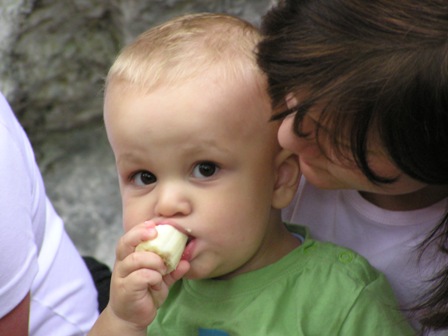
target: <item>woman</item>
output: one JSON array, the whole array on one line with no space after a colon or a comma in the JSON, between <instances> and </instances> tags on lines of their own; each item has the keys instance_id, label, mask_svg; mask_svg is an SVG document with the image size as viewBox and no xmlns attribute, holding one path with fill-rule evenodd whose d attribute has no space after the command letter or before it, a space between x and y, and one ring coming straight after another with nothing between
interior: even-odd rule
<instances>
[{"instance_id":1,"label":"woman","mask_svg":"<svg viewBox=\"0 0 448 336\"><path fill-rule=\"evenodd\" d=\"M297 1L287 0L272 8L263 19L262 30L265 37L258 47L258 63L268 76L270 93L277 119L284 119L278 137L282 145L298 154L303 177L295 200L285 212L283 217L294 222L308 224L315 238L334 242L353 249L365 256L373 265L386 274L399 300L416 327L431 330L448 329L448 199L448 7L444 0L368 1L331 0Z\"/></svg>"}]
</instances>

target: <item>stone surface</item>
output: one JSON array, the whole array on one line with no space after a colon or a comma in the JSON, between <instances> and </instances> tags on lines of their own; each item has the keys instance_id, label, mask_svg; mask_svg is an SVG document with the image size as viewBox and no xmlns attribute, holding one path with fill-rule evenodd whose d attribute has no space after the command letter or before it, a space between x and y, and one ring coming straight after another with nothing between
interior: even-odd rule
<instances>
[{"instance_id":1,"label":"stone surface","mask_svg":"<svg viewBox=\"0 0 448 336\"><path fill-rule=\"evenodd\" d=\"M44 175L47 191L55 207L66 223L66 229L81 253L85 255L92 255L105 262L109 265L113 265L115 247L117 239L122 233L121 218L121 203L113 155L109 147L102 123L85 126L69 132L55 132L49 135L48 141L44 141L38 149L44 153L39 163Z\"/></svg>"},{"instance_id":2,"label":"stone surface","mask_svg":"<svg viewBox=\"0 0 448 336\"><path fill-rule=\"evenodd\" d=\"M269 6L272 0L57 0L0 0L0 90L5 94L28 133L33 144L44 178L48 193L55 207L66 223L67 230L81 253L94 256L112 266L116 242L122 233L121 220L121 205L113 157L107 142L102 122L102 91L103 79L118 50L141 32L154 25L180 14L206 11L231 13L258 24L261 16Z\"/></svg>"}]
</instances>

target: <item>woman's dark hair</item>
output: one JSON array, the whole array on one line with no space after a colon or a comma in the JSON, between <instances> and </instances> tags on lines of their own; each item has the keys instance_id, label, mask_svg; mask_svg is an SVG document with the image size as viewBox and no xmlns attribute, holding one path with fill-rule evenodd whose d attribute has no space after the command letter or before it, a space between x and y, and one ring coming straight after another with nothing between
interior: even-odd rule
<instances>
[{"instance_id":1,"label":"woman's dark hair","mask_svg":"<svg viewBox=\"0 0 448 336\"><path fill-rule=\"evenodd\" d=\"M344 149L338 147L338 140L347 135L351 144L351 153L360 169L373 183L391 183L393 179L377 175L369 166L366 149L372 136L378 137L390 157L401 170L414 179L433 185L448 185L448 4L446 0L284 0L270 10L263 19L261 28L264 38L258 48L258 63L268 77L270 95L275 110L279 112L278 119L295 112L294 132L301 137L301 119L317 102L321 111L319 123L333 130L332 139L336 150L343 155ZM424 327L436 329L448 328L448 265L434 277L433 286L413 309ZM448 243L448 214L422 244L422 252L427 246L437 243L441 252L447 255ZM299 105L292 109L287 110L285 98L289 93L300 98Z\"/></svg>"}]
</instances>

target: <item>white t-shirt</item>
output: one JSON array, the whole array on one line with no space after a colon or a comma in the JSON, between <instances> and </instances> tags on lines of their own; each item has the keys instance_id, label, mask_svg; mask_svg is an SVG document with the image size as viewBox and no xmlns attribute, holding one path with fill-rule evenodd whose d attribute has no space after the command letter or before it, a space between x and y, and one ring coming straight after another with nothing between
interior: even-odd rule
<instances>
[{"instance_id":1,"label":"white t-shirt","mask_svg":"<svg viewBox=\"0 0 448 336\"><path fill-rule=\"evenodd\" d=\"M437 268L437 258L429 252L423 256L422 262L418 263L418 255L417 246L440 221L448 208L448 199L443 200L427 208L405 212L384 210L368 202L356 190L321 190L310 184L302 177L298 191L290 206L283 211L283 219L288 222L309 226L311 237L323 241L329 241L349 248L366 257L373 266L385 274L396 294L398 300L402 306L410 304L418 298L424 291L425 283Z\"/></svg>"},{"instance_id":2,"label":"white t-shirt","mask_svg":"<svg viewBox=\"0 0 448 336\"><path fill-rule=\"evenodd\" d=\"M64 230L62 221L53 208L46 195L42 178L34 157L34 153L26 135L4 97L0 93L0 306L0 318L4 316L22 301L28 292L31 292L30 321L30 336L67 335L85 335L98 316L97 293L91 276L75 247Z\"/></svg>"}]
</instances>

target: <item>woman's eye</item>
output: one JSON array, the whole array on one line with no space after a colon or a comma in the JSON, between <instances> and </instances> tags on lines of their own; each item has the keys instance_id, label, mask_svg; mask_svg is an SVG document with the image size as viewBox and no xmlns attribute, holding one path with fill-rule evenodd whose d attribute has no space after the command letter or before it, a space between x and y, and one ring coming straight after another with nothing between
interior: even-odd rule
<instances>
[{"instance_id":1,"label":"woman's eye","mask_svg":"<svg viewBox=\"0 0 448 336\"><path fill-rule=\"evenodd\" d=\"M219 169L219 168L215 163L209 162L201 162L194 167L193 172L193 176L199 178L204 178L213 176Z\"/></svg>"},{"instance_id":2,"label":"woman's eye","mask_svg":"<svg viewBox=\"0 0 448 336\"><path fill-rule=\"evenodd\" d=\"M132 179L136 185L141 186L143 186L155 183L157 180L157 179L154 174L151 173L147 171L140 171L132 176Z\"/></svg>"}]
</instances>

